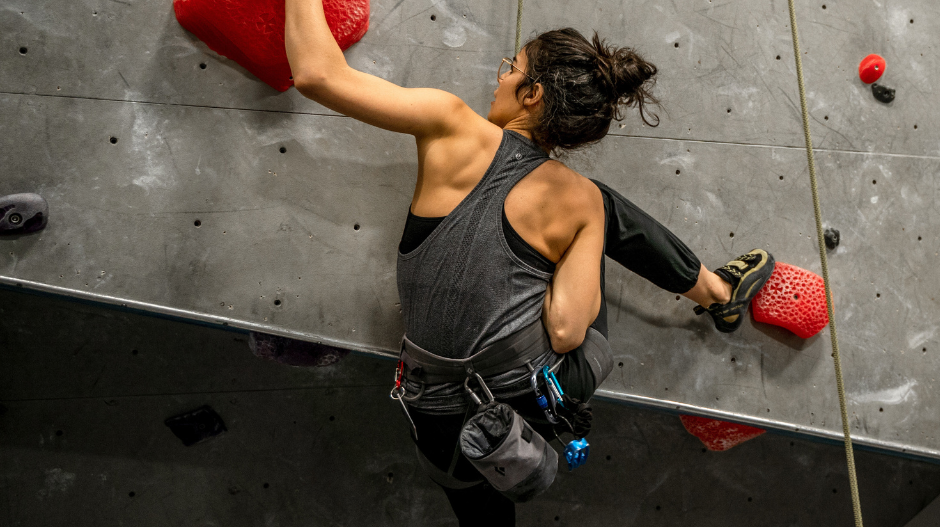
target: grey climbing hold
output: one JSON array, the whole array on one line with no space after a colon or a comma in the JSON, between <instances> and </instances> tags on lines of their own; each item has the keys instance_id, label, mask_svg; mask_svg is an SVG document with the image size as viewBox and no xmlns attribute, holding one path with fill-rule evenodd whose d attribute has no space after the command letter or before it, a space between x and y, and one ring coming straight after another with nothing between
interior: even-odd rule
<instances>
[{"instance_id":1,"label":"grey climbing hold","mask_svg":"<svg viewBox=\"0 0 940 527\"><path fill-rule=\"evenodd\" d=\"M40 230L46 226L48 218L48 204L39 194L21 193L0 197L0 235L15 235L26 234Z\"/></svg>"},{"instance_id":2,"label":"grey climbing hold","mask_svg":"<svg viewBox=\"0 0 940 527\"><path fill-rule=\"evenodd\" d=\"M872 83L872 91L875 98L879 101L884 103L888 103L892 102L895 98L895 89L889 88L884 86L877 83Z\"/></svg>"},{"instance_id":3,"label":"grey climbing hold","mask_svg":"<svg viewBox=\"0 0 940 527\"><path fill-rule=\"evenodd\" d=\"M227 430L220 416L210 407L206 405L192 411L166 419L165 423L178 438L187 446L191 446L223 433Z\"/></svg>"},{"instance_id":4,"label":"grey climbing hold","mask_svg":"<svg viewBox=\"0 0 940 527\"><path fill-rule=\"evenodd\" d=\"M826 228L824 232L824 239L826 247L830 250L834 250L838 246L840 242L840 233L837 229L831 228Z\"/></svg>"},{"instance_id":5,"label":"grey climbing hold","mask_svg":"<svg viewBox=\"0 0 940 527\"><path fill-rule=\"evenodd\" d=\"M308 342L257 332L251 332L249 336L249 347L255 356L291 366L312 367L322 367L331 365L338 362L350 353L350 351L321 344Z\"/></svg>"}]
</instances>

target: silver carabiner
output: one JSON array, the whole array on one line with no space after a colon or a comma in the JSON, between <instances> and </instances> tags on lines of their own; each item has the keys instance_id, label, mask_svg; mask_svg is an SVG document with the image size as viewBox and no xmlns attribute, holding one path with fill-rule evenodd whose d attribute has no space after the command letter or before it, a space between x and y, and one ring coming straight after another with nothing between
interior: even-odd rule
<instances>
[{"instance_id":1,"label":"silver carabiner","mask_svg":"<svg viewBox=\"0 0 940 527\"><path fill-rule=\"evenodd\" d=\"M495 399L483 380L479 373L470 370L468 375L464 383L464 387L467 392L475 404L480 405L484 403L473 391L469 386L470 377L475 377L480 387L483 391L488 399L488 402L494 402Z\"/></svg>"}]
</instances>

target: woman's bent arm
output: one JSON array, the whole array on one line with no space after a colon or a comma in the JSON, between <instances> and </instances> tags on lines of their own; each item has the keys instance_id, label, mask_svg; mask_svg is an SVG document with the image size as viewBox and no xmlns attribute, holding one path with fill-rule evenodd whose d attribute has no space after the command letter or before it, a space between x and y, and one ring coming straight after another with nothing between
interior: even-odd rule
<instances>
[{"instance_id":1,"label":"woman's bent arm","mask_svg":"<svg viewBox=\"0 0 940 527\"><path fill-rule=\"evenodd\" d=\"M584 339L588 328L599 313L601 300L600 281L600 266L603 255L605 218L603 201L598 188L583 177L576 199L567 199L568 207L562 207L558 214L570 214L578 219L580 226L571 243L558 263L552 281L547 290L543 308L543 319L555 353L566 353L580 346Z\"/></svg>"},{"instance_id":2,"label":"woman's bent arm","mask_svg":"<svg viewBox=\"0 0 940 527\"><path fill-rule=\"evenodd\" d=\"M285 29L286 49L295 85L300 93L335 111L377 127L422 138L431 138L449 135L459 129L461 123L474 117L482 119L461 100L452 94L436 89L407 89L349 67L326 22L321 0L286 0L286 24Z\"/></svg>"}]
</instances>

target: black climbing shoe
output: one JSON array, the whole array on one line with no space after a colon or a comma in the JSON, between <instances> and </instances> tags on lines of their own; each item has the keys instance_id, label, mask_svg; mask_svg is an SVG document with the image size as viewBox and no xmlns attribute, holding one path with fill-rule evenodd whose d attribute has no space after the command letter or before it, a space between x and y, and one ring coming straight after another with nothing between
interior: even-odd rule
<instances>
[{"instance_id":1,"label":"black climbing shoe","mask_svg":"<svg viewBox=\"0 0 940 527\"><path fill-rule=\"evenodd\" d=\"M727 333L734 332L742 323L749 304L771 275L774 269L774 258L764 250L756 249L713 271L732 286L731 298L729 302L724 304L714 303L706 309L700 306L695 306L694 311L698 315L708 312L713 319L718 330Z\"/></svg>"}]
</instances>

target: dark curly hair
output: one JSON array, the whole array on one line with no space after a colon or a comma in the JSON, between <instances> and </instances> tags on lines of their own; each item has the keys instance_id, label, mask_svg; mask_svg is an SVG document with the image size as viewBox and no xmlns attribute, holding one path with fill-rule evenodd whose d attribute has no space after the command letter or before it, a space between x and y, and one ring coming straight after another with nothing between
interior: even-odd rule
<instances>
[{"instance_id":1,"label":"dark curly hair","mask_svg":"<svg viewBox=\"0 0 940 527\"><path fill-rule=\"evenodd\" d=\"M643 122L650 126L658 126L659 118L644 107L659 102L651 93L657 71L656 66L646 61L632 49L609 46L595 34L590 43L577 29L566 28L543 33L526 43L523 50L527 59L526 73L536 81L525 78L516 91L517 98L526 90L531 90L536 82L542 85L542 111L537 115L531 131L535 142L550 152L572 150L595 143L607 134L612 120L623 120L622 107L637 107ZM652 115L655 125L647 116Z\"/></svg>"}]
</instances>

